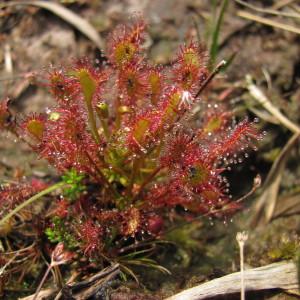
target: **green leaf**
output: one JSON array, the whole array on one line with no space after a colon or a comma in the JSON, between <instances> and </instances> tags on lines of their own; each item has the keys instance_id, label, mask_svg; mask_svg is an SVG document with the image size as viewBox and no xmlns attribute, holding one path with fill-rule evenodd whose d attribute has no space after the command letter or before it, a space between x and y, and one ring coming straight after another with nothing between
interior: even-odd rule
<instances>
[{"instance_id":1,"label":"green leaf","mask_svg":"<svg viewBox=\"0 0 300 300\"><path fill-rule=\"evenodd\" d=\"M71 169L66 172L62 177L63 182L66 183L67 186L63 191L64 196L68 198L68 199L72 201L76 200L81 193L85 190L85 186L81 183L83 179L86 176L83 174L79 174L75 169Z\"/></svg>"},{"instance_id":2,"label":"green leaf","mask_svg":"<svg viewBox=\"0 0 300 300\"><path fill-rule=\"evenodd\" d=\"M226 9L228 4L228 0L223 0L217 20L215 24L215 25L212 36L212 40L210 50L210 64L212 67L215 63L217 56L219 48L219 38L221 27Z\"/></svg>"},{"instance_id":3,"label":"green leaf","mask_svg":"<svg viewBox=\"0 0 300 300\"><path fill-rule=\"evenodd\" d=\"M84 69L82 69L78 71L77 75L79 79L84 96L87 103L91 103L93 95L94 95L96 88L96 84L94 80L90 75L88 71Z\"/></svg>"}]
</instances>

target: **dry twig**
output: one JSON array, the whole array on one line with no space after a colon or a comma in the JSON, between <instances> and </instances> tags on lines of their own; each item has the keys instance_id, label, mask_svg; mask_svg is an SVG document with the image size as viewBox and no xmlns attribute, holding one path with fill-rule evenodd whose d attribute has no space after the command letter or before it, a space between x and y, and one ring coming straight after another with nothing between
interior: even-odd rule
<instances>
[{"instance_id":1,"label":"dry twig","mask_svg":"<svg viewBox=\"0 0 300 300\"><path fill-rule=\"evenodd\" d=\"M247 282L246 291L256 291L272 289L293 290L298 289L299 287L297 272L297 267L294 262L280 262L257 268L248 270L245 271L244 275ZM164 300L197 300L206 299L218 296L232 294L240 292L240 272L236 272L213 280L184 291L168 298Z\"/></svg>"}]
</instances>

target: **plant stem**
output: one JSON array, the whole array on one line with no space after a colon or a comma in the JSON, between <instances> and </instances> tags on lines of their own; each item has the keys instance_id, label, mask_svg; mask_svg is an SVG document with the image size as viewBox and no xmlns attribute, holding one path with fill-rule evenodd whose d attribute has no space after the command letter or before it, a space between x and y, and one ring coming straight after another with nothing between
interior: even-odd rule
<instances>
[{"instance_id":1,"label":"plant stem","mask_svg":"<svg viewBox=\"0 0 300 300\"><path fill-rule=\"evenodd\" d=\"M100 119L101 124L103 129L104 134L107 139L108 141L110 136L109 129L109 128L106 120Z\"/></svg>"},{"instance_id":2,"label":"plant stem","mask_svg":"<svg viewBox=\"0 0 300 300\"><path fill-rule=\"evenodd\" d=\"M248 238L248 233L244 231L242 232L238 232L236 236L236 239L238 243L240 252L240 265L241 283L241 300L245 300L245 287L244 268L244 245Z\"/></svg>"},{"instance_id":3,"label":"plant stem","mask_svg":"<svg viewBox=\"0 0 300 300\"><path fill-rule=\"evenodd\" d=\"M24 202L19 205L15 208L13 210L0 220L0 226L4 224L6 222L13 216L15 215L21 210L25 207L31 204L42 197L43 196L48 194L55 190L64 186L66 184L63 182L59 182L36 194L28 199Z\"/></svg>"},{"instance_id":4,"label":"plant stem","mask_svg":"<svg viewBox=\"0 0 300 300\"><path fill-rule=\"evenodd\" d=\"M194 98L197 98L206 87L211 81L215 76L216 75L220 72L223 67L226 66L227 62L224 60L222 60L209 75L202 85L200 87L197 93Z\"/></svg>"},{"instance_id":5,"label":"plant stem","mask_svg":"<svg viewBox=\"0 0 300 300\"><path fill-rule=\"evenodd\" d=\"M100 137L97 129L96 122L92 106L91 102L86 101L87 105L88 115L89 124L93 135L95 139L98 144L100 143Z\"/></svg>"},{"instance_id":6,"label":"plant stem","mask_svg":"<svg viewBox=\"0 0 300 300\"><path fill-rule=\"evenodd\" d=\"M103 130L103 132L106 138L106 140L109 140L110 135L109 130L108 123L107 125L107 120L103 119L103 118L99 112L99 111L96 107L96 113L98 117L99 121L100 120Z\"/></svg>"},{"instance_id":7,"label":"plant stem","mask_svg":"<svg viewBox=\"0 0 300 300\"><path fill-rule=\"evenodd\" d=\"M240 250L240 261L241 277L241 300L245 300L245 291L244 274L244 247L241 247Z\"/></svg>"},{"instance_id":8,"label":"plant stem","mask_svg":"<svg viewBox=\"0 0 300 300\"><path fill-rule=\"evenodd\" d=\"M49 264L49 265L39 285L34 296L33 300L36 300L41 289L44 283L47 278L50 271L51 271L52 265L53 264Z\"/></svg>"},{"instance_id":9,"label":"plant stem","mask_svg":"<svg viewBox=\"0 0 300 300\"><path fill-rule=\"evenodd\" d=\"M116 132L120 129L121 123L121 116L122 116L120 112L119 111L120 103L121 105L120 97L117 97L115 105L115 115L116 113L115 126L114 131Z\"/></svg>"},{"instance_id":10,"label":"plant stem","mask_svg":"<svg viewBox=\"0 0 300 300\"><path fill-rule=\"evenodd\" d=\"M95 169L95 170L99 176L99 177L103 184L104 182L105 187L109 189L114 195L118 197L119 195L117 191L116 191L112 185L105 176L102 171L97 165L92 158L88 152L89 151L85 151L86 155L90 162L94 165Z\"/></svg>"},{"instance_id":11,"label":"plant stem","mask_svg":"<svg viewBox=\"0 0 300 300\"><path fill-rule=\"evenodd\" d=\"M139 190L137 194L133 197L132 202L134 203L138 198L141 194L147 184L159 173L162 168L162 166L160 166L156 168L145 180L141 185Z\"/></svg>"},{"instance_id":12,"label":"plant stem","mask_svg":"<svg viewBox=\"0 0 300 300\"><path fill-rule=\"evenodd\" d=\"M132 194L132 189L137 175L140 167L143 162L144 156L145 155L142 155L133 160L132 170L128 186L126 192L126 194L131 196Z\"/></svg>"}]
</instances>

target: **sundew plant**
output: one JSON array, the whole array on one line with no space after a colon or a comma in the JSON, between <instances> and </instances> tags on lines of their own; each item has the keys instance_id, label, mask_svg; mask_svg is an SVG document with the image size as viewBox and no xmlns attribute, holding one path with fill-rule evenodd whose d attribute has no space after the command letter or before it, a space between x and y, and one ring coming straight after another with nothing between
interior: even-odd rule
<instances>
[{"instance_id":1,"label":"sundew plant","mask_svg":"<svg viewBox=\"0 0 300 300\"><path fill-rule=\"evenodd\" d=\"M74 259L86 257L99 267L108 262L117 260L123 255L151 241L162 239L165 232L179 220L189 220L205 215L225 215L239 208L239 203L230 198L227 179L222 175L229 165L238 161L237 157L253 146L261 136L252 122L245 119L235 122L232 110L224 105L209 105L209 94L199 97L225 62L221 62L211 73L207 65L208 57L205 47L195 42L190 42L180 47L176 56L170 66L155 66L148 61L143 50L143 42L145 25L143 20L137 19L130 24L118 26L107 39L106 62L95 66L86 59L80 59L67 66L48 69L48 87L56 101L56 105L44 113L33 113L27 116L13 116L9 108L9 99L0 103L0 128L11 132L31 147L41 159L45 159L56 169L62 181L52 183L34 179L3 185L0 192L1 226L6 228L8 236L19 223L23 212L35 202L47 203L47 213L38 215L38 221L32 209L30 226L38 246L52 248L59 243L75 254ZM201 107L196 119L192 117L195 106ZM143 262L155 265L149 258ZM15 242L11 247L18 247L19 242Z\"/></svg>"}]
</instances>

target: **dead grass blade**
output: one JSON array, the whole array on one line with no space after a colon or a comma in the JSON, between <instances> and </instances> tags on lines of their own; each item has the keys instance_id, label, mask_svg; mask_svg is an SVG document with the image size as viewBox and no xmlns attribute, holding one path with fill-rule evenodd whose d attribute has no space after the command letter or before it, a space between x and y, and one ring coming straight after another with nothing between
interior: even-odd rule
<instances>
[{"instance_id":1,"label":"dead grass blade","mask_svg":"<svg viewBox=\"0 0 300 300\"><path fill-rule=\"evenodd\" d=\"M254 206L254 215L250 224L254 227L259 225L268 223L273 217L275 209L277 203L278 193L283 173L287 159L293 147L297 141L300 135L300 129L298 125L292 122L275 107L272 103L258 87L254 84L250 75L246 75L246 80L247 88L251 96L258 102L277 120L288 129L294 133L273 164L271 169L264 184L263 190L262 194Z\"/></svg>"},{"instance_id":2,"label":"dead grass blade","mask_svg":"<svg viewBox=\"0 0 300 300\"><path fill-rule=\"evenodd\" d=\"M254 107L249 106L248 109L249 110L259 117L259 119L264 120L264 121L273 124L278 125L281 123L275 117L267 112L268 111L258 109Z\"/></svg>"},{"instance_id":3,"label":"dead grass blade","mask_svg":"<svg viewBox=\"0 0 300 300\"><path fill-rule=\"evenodd\" d=\"M277 0L272 6L271 8L275 10L278 9L282 8L283 7L293 3L296 0Z\"/></svg>"},{"instance_id":4,"label":"dead grass blade","mask_svg":"<svg viewBox=\"0 0 300 300\"><path fill-rule=\"evenodd\" d=\"M0 8L3 7L21 5L27 5L36 6L47 10L53 13L75 27L79 31L92 41L94 42L99 49L103 49L104 45L103 41L98 33L92 25L87 21L67 8L58 3L54 2L46 1L12 1L0 4Z\"/></svg>"},{"instance_id":5,"label":"dead grass blade","mask_svg":"<svg viewBox=\"0 0 300 300\"><path fill-rule=\"evenodd\" d=\"M300 127L296 124L289 120L286 116L281 113L279 109L272 104L272 103L260 89L254 84L251 76L247 74L246 79L246 85L250 95L258 102L272 115L283 125L287 128L294 133L300 133Z\"/></svg>"},{"instance_id":6,"label":"dead grass blade","mask_svg":"<svg viewBox=\"0 0 300 300\"><path fill-rule=\"evenodd\" d=\"M254 206L254 215L251 222L251 226L255 227L259 225L267 224L273 217L275 208L277 203L278 193L282 177L286 162L294 146L298 140L300 133L295 133L290 139L281 152L273 164L271 169L264 184L263 190L262 194Z\"/></svg>"},{"instance_id":7,"label":"dead grass blade","mask_svg":"<svg viewBox=\"0 0 300 300\"><path fill-rule=\"evenodd\" d=\"M239 10L237 12L237 16L253 21L269 26L281 29L292 32L298 34L300 34L300 29L290 25L281 23L270 19L258 16L255 15L250 13Z\"/></svg>"},{"instance_id":8,"label":"dead grass blade","mask_svg":"<svg viewBox=\"0 0 300 300\"><path fill-rule=\"evenodd\" d=\"M292 216L290 215L300 214L300 192L298 191L299 192L295 193L282 197L278 199L276 207L274 211L273 218L274 219L276 219L281 217Z\"/></svg>"},{"instance_id":9,"label":"dead grass blade","mask_svg":"<svg viewBox=\"0 0 300 300\"><path fill-rule=\"evenodd\" d=\"M126 274L129 275L135 280L138 285L139 283L139 282L138 278L134 272L128 267L122 264L120 264L120 268L124 273L122 274L126 277L124 277L125 281L128 280L125 278L127 278Z\"/></svg>"},{"instance_id":10,"label":"dead grass blade","mask_svg":"<svg viewBox=\"0 0 300 300\"><path fill-rule=\"evenodd\" d=\"M272 9L263 8L253 5L242 0L235 0L235 1L243 6L258 12L261 13L274 15L293 18L299 18L300 20L300 14L296 13L292 13L284 12Z\"/></svg>"}]
</instances>

